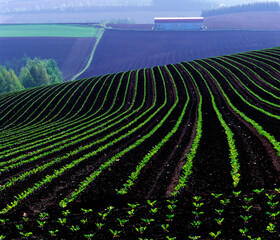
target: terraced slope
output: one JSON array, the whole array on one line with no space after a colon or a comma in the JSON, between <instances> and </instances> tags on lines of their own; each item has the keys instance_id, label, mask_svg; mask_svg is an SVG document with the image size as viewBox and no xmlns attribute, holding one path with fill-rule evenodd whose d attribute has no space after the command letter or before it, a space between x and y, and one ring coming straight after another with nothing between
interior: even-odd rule
<instances>
[{"instance_id":1,"label":"terraced slope","mask_svg":"<svg viewBox=\"0 0 280 240\"><path fill-rule=\"evenodd\" d=\"M31 216L46 211L55 213L73 206L89 206L98 209L106 204L120 205L129 201L140 201L150 199L183 199L184 203L190 196L197 195L208 196L215 193L229 194L240 190L246 194L257 188L264 188L267 194L273 194L274 188L279 187L280 155L280 130L279 126L280 114L280 47L269 49L152 68L101 76L18 92L0 95L0 122L1 128L0 143L0 216L14 218L27 212ZM239 236L239 226L236 222L237 211L226 211L226 226L220 227L225 237ZM196 234L197 226L182 230L182 224L188 226L187 219L181 220L186 206L182 202L182 208L174 225L174 235ZM121 239L137 239L139 231L127 228ZM198 233L208 235L213 223L205 225ZM106 233L96 230L100 238L110 235L109 227ZM227 233L226 227L232 225L234 230ZM240 208L242 203L237 201L235 208ZM164 238L165 230L156 239ZM6 225L7 232L11 231L11 225ZM149 236L153 237L156 232L151 231ZM37 221L32 219L31 227ZM174 201L168 208L174 207ZM164 220L164 214L158 217ZM196 211L200 208L194 204ZM64 236L70 234L62 231Z\"/></svg>"}]
</instances>

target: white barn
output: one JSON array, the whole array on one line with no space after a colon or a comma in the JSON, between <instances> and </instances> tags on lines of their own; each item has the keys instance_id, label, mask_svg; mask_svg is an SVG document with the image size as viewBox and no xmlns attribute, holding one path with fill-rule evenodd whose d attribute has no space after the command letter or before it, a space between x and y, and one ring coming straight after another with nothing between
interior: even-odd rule
<instances>
[{"instance_id":1,"label":"white barn","mask_svg":"<svg viewBox=\"0 0 280 240\"><path fill-rule=\"evenodd\" d=\"M155 30L199 30L203 28L203 24L204 18L202 17L176 17L172 18L154 18Z\"/></svg>"}]
</instances>

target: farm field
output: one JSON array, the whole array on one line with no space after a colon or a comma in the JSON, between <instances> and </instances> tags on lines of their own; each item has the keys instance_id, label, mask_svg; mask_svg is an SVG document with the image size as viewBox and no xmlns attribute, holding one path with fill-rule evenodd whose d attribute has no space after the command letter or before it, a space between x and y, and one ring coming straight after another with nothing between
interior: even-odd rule
<instances>
[{"instance_id":1,"label":"farm field","mask_svg":"<svg viewBox=\"0 0 280 240\"><path fill-rule=\"evenodd\" d=\"M82 26L67 24L62 25L58 24L25 24L21 25L0 25L0 37L93 37L97 34L97 29L92 27L86 26Z\"/></svg>"},{"instance_id":2,"label":"farm field","mask_svg":"<svg viewBox=\"0 0 280 240\"><path fill-rule=\"evenodd\" d=\"M280 138L279 122L280 118L280 47L156 67L105 75L12 93L0 95L0 128L0 212L1 236L10 239L29 238L44 239L176 239L277 239L280 232Z\"/></svg>"},{"instance_id":3,"label":"farm field","mask_svg":"<svg viewBox=\"0 0 280 240\"><path fill-rule=\"evenodd\" d=\"M280 31L271 32L253 31L193 31L183 32L167 31L163 32L155 31L140 31L106 30L99 45L96 50L93 62L80 78L82 78L124 71L173 63L174 64L179 62L218 56L259 49L274 47L279 45Z\"/></svg>"},{"instance_id":4,"label":"farm field","mask_svg":"<svg viewBox=\"0 0 280 240\"><path fill-rule=\"evenodd\" d=\"M71 80L74 75L81 71L86 65L90 57L92 50L96 43L96 38L74 38L66 37L68 38L56 37L21 37L19 38L0 38L0 65L4 65L6 60L10 61L13 59L20 59L26 54L31 58L38 57L42 59L48 59L53 58L57 63L59 68L63 73L63 79L66 81Z\"/></svg>"},{"instance_id":5,"label":"farm field","mask_svg":"<svg viewBox=\"0 0 280 240\"><path fill-rule=\"evenodd\" d=\"M210 30L218 29L223 30L225 29L228 30L232 29L237 30L247 30L280 31L280 12L252 12L240 13L220 15L216 16L206 17L204 21L204 25Z\"/></svg>"}]
</instances>

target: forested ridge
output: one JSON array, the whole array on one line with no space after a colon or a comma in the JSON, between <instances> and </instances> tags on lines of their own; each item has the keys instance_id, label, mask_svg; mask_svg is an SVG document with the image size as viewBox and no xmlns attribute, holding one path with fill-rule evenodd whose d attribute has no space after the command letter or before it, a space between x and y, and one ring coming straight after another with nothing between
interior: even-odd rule
<instances>
[{"instance_id":1,"label":"forested ridge","mask_svg":"<svg viewBox=\"0 0 280 240\"><path fill-rule=\"evenodd\" d=\"M26 56L25 55L22 59L18 60L14 60L10 62L6 62L5 66L0 66L0 93L12 92L34 87L53 84L62 82L63 78L62 76L62 72L58 69L56 61L53 59L46 59L42 60L37 58L31 59Z\"/></svg>"}]
</instances>

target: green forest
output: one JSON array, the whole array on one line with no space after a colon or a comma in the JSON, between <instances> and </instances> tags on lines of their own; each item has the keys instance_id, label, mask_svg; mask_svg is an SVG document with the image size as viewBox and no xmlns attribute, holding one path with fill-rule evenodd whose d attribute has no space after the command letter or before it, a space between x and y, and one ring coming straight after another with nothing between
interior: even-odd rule
<instances>
[{"instance_id":1,"label":"green forest","mask_svg":"<svg viewBox=\"0 0 280 240\"><path fill-rule=\"evenodd\" d=\"M39 59L37 58L31 59L25 55L22 59L18 60L13 60L10 62L7 61L4 66L0 66L0 93L12 92L34 87L53 84L62 82L63 80L62 72L58 68L56 61L53 59Z\"/></svg>"}]
</instances>

